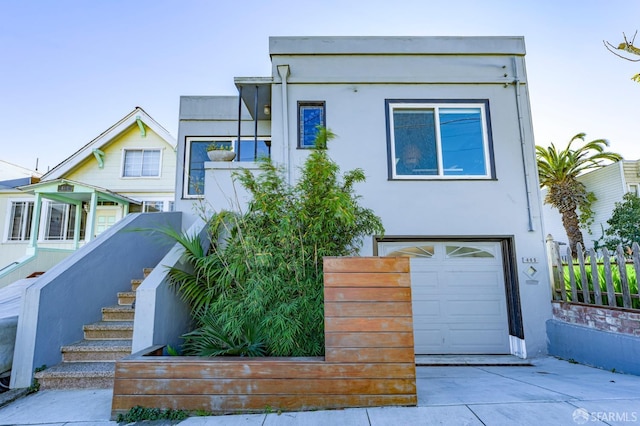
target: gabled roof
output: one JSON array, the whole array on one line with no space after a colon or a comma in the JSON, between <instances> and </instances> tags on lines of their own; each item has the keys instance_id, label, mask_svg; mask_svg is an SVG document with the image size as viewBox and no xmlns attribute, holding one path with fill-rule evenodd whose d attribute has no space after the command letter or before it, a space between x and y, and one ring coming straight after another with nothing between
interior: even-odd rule
<instances>
[{"instance_id":1,"label":"gabled roof","mask_svg":"<svg viewBox=\"0 0 640 426\"><path fill-rule=\"evenodd\" d=\"M135 109L112 126L80 149L42 176L42 180L48 180L62 178L63 176L89 157L93 157L93 151L104 147L121 134L132 126L138 124L138 119L162 138L174 149L176 148L176 140L171 134L152 118L140 107L136 107Z\"/></svg>"}]
</instances>

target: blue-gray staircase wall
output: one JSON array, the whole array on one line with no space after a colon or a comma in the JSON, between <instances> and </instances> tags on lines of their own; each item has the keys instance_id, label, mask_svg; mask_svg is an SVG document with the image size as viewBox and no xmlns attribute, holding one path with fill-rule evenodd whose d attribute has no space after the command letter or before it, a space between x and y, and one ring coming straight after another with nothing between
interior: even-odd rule
<instances>
[{"instance_id":1,"label":"blue-gray staircase wall","mask_svg":"<svg viewBox=\"0 0 640 426\"><path fill-rule=\"evenodd\" d=\"M11 382L11 388L30 387L34 369L43 365L51 366L62 362L60 347L83 339L83 325L101 320L101 308L117 304L117 292L131 291L131 279L143 277L143 268L155 267L175 243L154 230L169 228L180 231L182 224L182 214L178 212L165 213L140 213L128 215L96 238L50 269L27 288L23 296L17 331Z\"/></svg>"}]
</instances>

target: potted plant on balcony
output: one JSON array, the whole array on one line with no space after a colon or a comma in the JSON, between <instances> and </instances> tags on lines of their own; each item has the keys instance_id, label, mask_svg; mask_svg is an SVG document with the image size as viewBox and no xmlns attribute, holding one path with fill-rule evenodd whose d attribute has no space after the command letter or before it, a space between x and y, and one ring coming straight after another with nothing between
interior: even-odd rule
<instances>
[{"instance_id":1,"label":"potted plant on balcony","mask_svg":"<svg viewBox=\"0 0 640 426\"><path fill-rule=\"evenodd\" d=\"M207 146L207 154L211 162L212 161L231 161L235 158L236 154L232 149L232 145L223 144L214 142Z\"/></svg>"}]
</instances>

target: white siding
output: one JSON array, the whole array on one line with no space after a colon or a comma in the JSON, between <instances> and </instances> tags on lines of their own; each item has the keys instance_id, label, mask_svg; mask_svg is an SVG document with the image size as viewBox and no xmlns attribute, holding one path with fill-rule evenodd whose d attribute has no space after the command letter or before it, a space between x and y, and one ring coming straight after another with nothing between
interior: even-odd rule
<instances>
[{"instance_id":1,"label":"white siding","mask_svg":"<svg viewBox=\"0 0 640 426\"><path fill-rule=\"evenodd\" d=\"M176 163L176 156L173 148L152 130L147 129L146 136L142 137L138 128L135 124L102 149L105 154L104 159L104 167L100 170L97 160L91 156L85 160L79 167L64 176L72 180L108 189L123 195L132 195L141 192L157 192L173 194L174 190ZM160 177L146 177L122 178L123 154L125 149L157 149L161 151L161 171Z\"/></svg>"},{"instance_id":2,"label":"white siding","mask_svg":"<svg viewBox=\"0 0 640 426\"><path fill-rule=\"evenodd\" d=\"M626 161L626 160L622 162L625 182L628 186L628 184L640 184L640 160L632 161Z\"/></svg>"},{"instance_id":3,"label":"white siding","mask_svg":"<svg viewBox=\"0 0 640 426\"><path fill-rule=\"evenodd\" d=\"M622 197L626 191L622 171L622 163L615 163L591 172L579 177L580 181L585 184L586 188L594 193L597 199L593 204L592 208L595 213L593 226L592 224L590 233L587 229L583 229L583 237L585 242L585 246L592 247L595 241L602 237L604 229L608 227L607 221L611 216L616 202L622 201Z\"/></svg>"}]
</instances>

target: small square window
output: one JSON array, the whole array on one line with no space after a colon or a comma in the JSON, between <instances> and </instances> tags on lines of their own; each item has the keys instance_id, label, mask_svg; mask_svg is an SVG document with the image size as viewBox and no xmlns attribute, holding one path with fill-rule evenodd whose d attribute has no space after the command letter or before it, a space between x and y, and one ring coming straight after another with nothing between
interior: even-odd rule
<instances>
[{"instance_id":1,"label":"small square window","mask_svg":"<svg viewBox=\"0 0 640 426\"><path fill-rule=\"evenodd\" d=\"M315 141L319 127L326 127L325 114L325 101L317 101L313 102L298 102L298 148L311 148L315 147Z\"/></svg>"},{"instance_id":2,"label":"small square window","mask_svg":"<svg viewBox=\"0 0 640 426\"><path fill-rule=\"evenodd\" d=\"M123 177L159 177L160 175L161 150L153 150L133 149L124 151Z\"/></svg>"}]
</instances>

